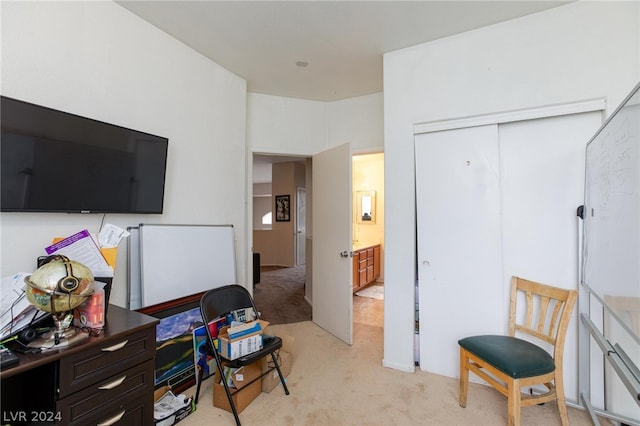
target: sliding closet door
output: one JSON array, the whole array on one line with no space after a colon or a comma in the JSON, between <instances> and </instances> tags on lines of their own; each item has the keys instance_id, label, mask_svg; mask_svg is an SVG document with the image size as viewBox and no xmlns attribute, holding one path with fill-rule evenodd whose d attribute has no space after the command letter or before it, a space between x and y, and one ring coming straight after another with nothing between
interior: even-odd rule
<instances>
[{"instance_id":1,"label":"sliding closet door","mask_svg":"<svg viewBox=\"0 0 640 426\"><path fill-rule=\"evenodd\" d=\"M503 299L501 257L500 184L499 150L497 124L477 127L419 134L415 136L416 185L420 331L420 367L424 370L452 377L457 377L459 368L457 340L470 334L504 333L503 324L507 309L501 304Z\"/></svg>"},{"instance_id":2,"label":"sliding closet door","mask_svg":"<svg viewBox=\"0 0 640 426\"><path fill-rule=\"evenodd\" d=\"M583 198L585 144L600 125L601 117L599 110L551 117L514 120L498 124L418 134L415 138L420 328L420 363L422 369L452 377L458 376L458 339L468 335L506 332L510 277L514 275L566 288L578 288L578 227L576 211ZM577 401L577 316L575 312L565 347L565 394L569 400Z\"/></svg>"},{"instance_id":3,"label":"sliding closet door","mask_svg":"<svg viewBox=\"0 0 640 426\"><path fill-rule=\"evenodd\" d=\"M601 124L600 111L508 123L499 125L501 165L504 250L504 278L508 279L514 274L563 287L575 286L578 281L578 235L576 208L583 204L585 151L586 143Z\"/></svg>"},{"instance_id":4,"label":"sliding closet door","mask_svg":"<svg viewBox=\"0 0 640 426\"><path fill-rule=\"evenodd\" d=\"M565 288L577 288L578 278L578 222L576 214L577 207L583 203L585 151L586 143L601 124L601 113L597 111L500 124L499 131L501 164L503 236L503 284L515 275ZM577 339L578 317L575 309L565 345L564 370L565 397L571 401L578 401Z\"/></svg>"}]
</instances>

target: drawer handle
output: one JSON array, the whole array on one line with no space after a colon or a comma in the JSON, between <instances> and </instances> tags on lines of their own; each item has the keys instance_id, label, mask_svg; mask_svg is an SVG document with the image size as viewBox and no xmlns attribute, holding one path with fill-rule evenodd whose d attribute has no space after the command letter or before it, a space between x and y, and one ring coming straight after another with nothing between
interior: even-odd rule
<instances>
[{"instance_id":1,"label":"drawer handle","mask_svg":"<svg viewBox=\"0 0 640 426\"><path fill-rule=\"evenodd\" d=\"M102 348L101 350L107 352L113 352L123 348L128 342L128 340L126 340L120 343L106 348Z\"/></svg>"},{"instance_id":2,"label":"drawer handle","mask_svg":"<svg viewBox=\"0 0 640 426\"><path fill-rule=\"evenodd\" d=\"M123 383L126 378L126 375L123 375L122 377L111 382L107 384L103 385L98 388L101 390L110 390L118 386Z\"/></svg>"},{"instance_id":3,"label":"drawer handle","mask_svg":"<svg viewBox=\"0 0 640 426\"><path fill-rule=\"evenodd\" d=\"M114 424L120 420L124 415L126 411L127 410L123 410L122 412L116 415L111 418L97 424L97 426L109 426Z\"/></svg>"}]
</instances>

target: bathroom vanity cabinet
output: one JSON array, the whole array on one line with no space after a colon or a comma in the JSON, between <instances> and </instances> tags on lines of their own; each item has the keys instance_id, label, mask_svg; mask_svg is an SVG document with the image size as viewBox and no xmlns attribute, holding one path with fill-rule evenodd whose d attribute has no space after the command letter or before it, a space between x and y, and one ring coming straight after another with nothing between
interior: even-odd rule
<instances>
[{"instance_id":1,"label":"bathroom vanity cabinet","mask_svg":"<svg viewBox=\"0 0 640 426\"><path fill-rule=\"evenodd\" d=\"M360 290L372 283L378 278L380 277L380 271L381 253L380 244L371 246L359 248L354 250L353 261L353 292Z\"/></svg>"}]
</instances>

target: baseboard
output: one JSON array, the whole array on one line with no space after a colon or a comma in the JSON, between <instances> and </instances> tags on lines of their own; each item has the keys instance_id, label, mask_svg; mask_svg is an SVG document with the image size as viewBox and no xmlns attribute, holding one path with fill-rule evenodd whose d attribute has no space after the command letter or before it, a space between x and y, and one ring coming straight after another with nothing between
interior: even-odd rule
<instances>
[{"instance_id":1,"label":"baseboard","mask_svg":"<svg viewBox=\"0 0 640 426\"><path fill-rule=\"evenodd\" d=\"M387 361L383 359L382 363L383 367L391 368L397 370L412 373L416 372L415 371L415 365L408 365L393 363Z\"/></svg>"}]
</instances>

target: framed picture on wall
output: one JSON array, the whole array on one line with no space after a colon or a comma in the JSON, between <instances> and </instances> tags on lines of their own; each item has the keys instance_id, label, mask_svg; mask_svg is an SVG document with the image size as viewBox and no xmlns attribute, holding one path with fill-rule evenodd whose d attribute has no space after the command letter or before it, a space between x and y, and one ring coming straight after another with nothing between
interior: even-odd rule
<instances>
[{"instance_id":1,"label":"framed picture on wall","mask_svg":"<svg viewBox=\"0 0 640 426\"><path fill-rule=\"evenodd\" d=\"M276 212L275 216L277 222L286 221L290 221L290 195L276 195L275 198L275 212Z\"/></svg>"}]
</instances>

